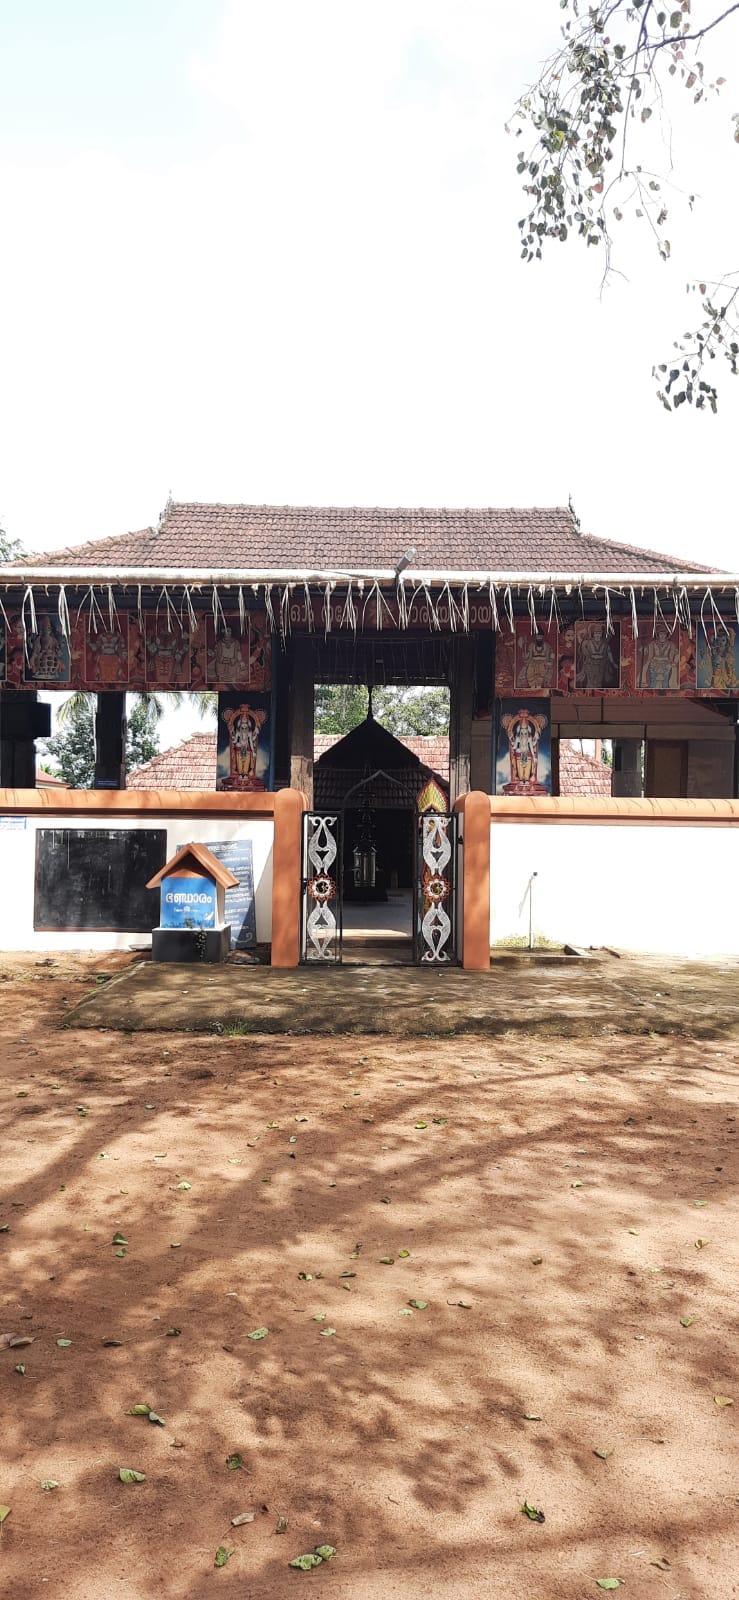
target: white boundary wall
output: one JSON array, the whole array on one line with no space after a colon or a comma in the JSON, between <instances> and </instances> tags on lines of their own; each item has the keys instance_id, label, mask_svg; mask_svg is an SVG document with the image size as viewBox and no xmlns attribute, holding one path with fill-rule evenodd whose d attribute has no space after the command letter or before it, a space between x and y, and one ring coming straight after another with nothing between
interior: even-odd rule
<instances>
[{"instance_id":1,"label":"white boundary wall","mask_svg":"<svg viewBox=\"0 0 739 1600\"><path fill-rule=\"evenodd\" d=\"M499 815L492 819L490 887L491 909L490 938L493 946L509 941L528 942L529 922L528 884L533 872L533 927L535 940L679 955L739 955L739 817L727 825L675 824L655 818L648 821L505 822Z\"/></svg>"},{"instance_id":2,"label":"white boundary wall","mask_svg":"<svg viewBox=\"0 0 739 1600\"><path fill-rule=\"evenodd\" d=\"M40 932L33 929L36 834L39 829L95 829L114 830L167 829L167 860L185 844L196 841L205 844L218 841L252 840L257 939L265 942L271 940L272 864L274 825L272 816L220 814L197 815L168 812L165 806L133 814L54 812L51 808L25 816L25 826L18 825L16 816L7 827L0 818L0 950L56 951L81 950L94 951L150 947L151 937L146 933L99 931Z\"/></svg>"}]
</instances>

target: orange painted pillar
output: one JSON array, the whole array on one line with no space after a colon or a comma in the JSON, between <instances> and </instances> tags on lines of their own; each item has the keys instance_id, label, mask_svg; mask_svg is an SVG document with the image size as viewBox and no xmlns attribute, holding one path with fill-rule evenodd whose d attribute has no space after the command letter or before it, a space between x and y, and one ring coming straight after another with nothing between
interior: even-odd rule
<instances>
[{"instance_id":1,"label":"orange painted pillar","mask_svg":"<svg viewBox=\"0 0 739 1600\"><path fill-rule=\"evenodd\" d=\"M297 967L299 963L300 945L302 813L307 807L305 796L295 788L277 791L274 807L274 820L271 963L273 967L288 969Z\"/></svg>"},{"instance_id":2,"label":"orange painted pillar","mask_svg":"<svg viewBox=\"0 0 739 1600\"><path fill-rule=\"evenodd\" d=\"M489 796L480 791L470 791L456 803L455 810L461 811L463 841L460 853L462 877L462 965L466 971L490 971L490 833L491 821Z\"/></svg>"}]
</instances>

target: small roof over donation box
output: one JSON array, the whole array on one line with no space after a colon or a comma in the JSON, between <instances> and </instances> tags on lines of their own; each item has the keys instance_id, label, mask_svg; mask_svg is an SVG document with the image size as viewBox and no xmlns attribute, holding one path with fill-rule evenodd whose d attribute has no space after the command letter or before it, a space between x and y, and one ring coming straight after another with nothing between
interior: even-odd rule
<instances>
[{"instance_id":1,"label":"small roof over donation box","mask_svg":"<svg viewBox=\"0 0 739 1600\"><path fill-rule=\"evenodd\" d=\"M206 876L225 889L239 886L239 879L223 865L204 844L191 843L181 848L147 883L147 890L159 887L164 879L177 874L185 875Z\"/></svg>"}]
</instances>

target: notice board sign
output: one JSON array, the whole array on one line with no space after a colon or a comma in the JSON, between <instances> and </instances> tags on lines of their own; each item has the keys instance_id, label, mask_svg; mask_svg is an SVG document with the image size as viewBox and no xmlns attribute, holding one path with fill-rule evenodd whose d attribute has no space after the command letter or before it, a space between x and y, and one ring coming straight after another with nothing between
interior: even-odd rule
<instances>
[{"instance_id":1,"label":"notice board sign","mask_svg":"<svg viewBox=\"0 0 739 1600\"><path fill-rule=\"evenodd\" d=\"M239 880L238 886L225 890L225 922L231 925L231 948L236 949L245 949L257 944L252 845L250 839L224 842L208 843L208 848Z\"/></svg>"},{"instance_id":2,"label":"notice board sign","mask_svg":"<svg viewBox=\"0 0 739 1600\"><path fill-rule=\"evenodd\" d=\"M39 931L103 931L149 933L159 920L159 891L146 889L146 883L167 861L167 829L81 829L63 828L39 829L36 838L36 857L34 910L34 928Z\"/></svg>"}]
</instances>

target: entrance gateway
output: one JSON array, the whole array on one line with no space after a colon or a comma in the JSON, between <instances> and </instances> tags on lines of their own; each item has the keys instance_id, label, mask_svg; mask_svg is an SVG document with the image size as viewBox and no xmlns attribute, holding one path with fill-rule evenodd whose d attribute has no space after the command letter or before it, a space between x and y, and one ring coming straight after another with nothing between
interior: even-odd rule
<instances>
[{"instance_id":1,"label":"entrance gateway","mask_svg":"<svg viewBox=\"0 0 739 1600\"><path fill-rule=\"evenodd\" d=\"M458 961L456 905L458 830L456 815L428 810L417 817L414 833L412 907L412 943L414 963L421 966L450 966ZM305 812L303 818L301 894L301 960L304 964L336 965L342 963L343 933L344 820L341 813ZM376 886L375 846L367 842L355 847L354 889L369 894Z\"/></svg>"}]
</instances>

